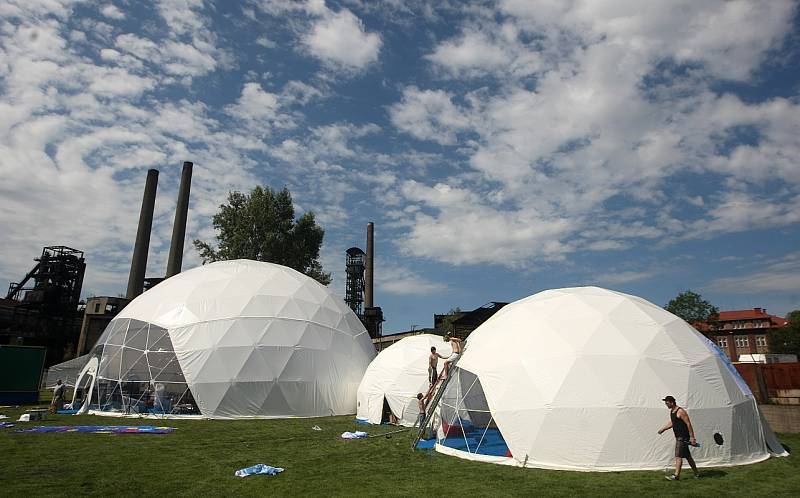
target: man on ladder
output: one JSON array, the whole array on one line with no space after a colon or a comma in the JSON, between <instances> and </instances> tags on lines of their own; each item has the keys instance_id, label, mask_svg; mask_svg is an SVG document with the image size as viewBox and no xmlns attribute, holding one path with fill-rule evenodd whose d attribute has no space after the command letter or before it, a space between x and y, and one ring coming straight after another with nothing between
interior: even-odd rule
<instances>
[{"instance_id":1,"label":"man on ladder","mask_svg":"<svg viewBox=\"0 0 800 498\"><path fill-rule=\"evenodd\" d=\"M443 339L451 344L452 350L452 354L447 357L442 374L437 378L435 383L431 384L428 393L421 399L417 396L419 407L421 412L419 416L419 430L412 444L412 448L416 448L417 443L420 441L434 411L446 389L449 379L449 374L451 367L455 365L462 353L463 348L461 339L451 337L447 334Z\"/></svg>"},{"instance_id":2,"label":"man on ladder","mask_svg":"<svg viewBox=\"0 0 800 498\"><path fill-rule=\"evenodd\" d=\"M428 370L429 382L429 386L434 386L438 381L438 358L445 359L445 357L436 352L436 347L431 346L430 350Z\"/></svg>"},{"instance_id":3,"label":"man on ladder","mask_svg":"<svg viewBox=\"0 0 800 498\"><path fill-rule=\"evenodd\" d=\"M444 342L449 342L451 346L452 350L452 354L445 360L444 367L443 378L447 378L449 374L450 366L456 362L460 356L462 352L462 340L457 338L446 335L443 338Z\"/></svg>"}]
</instances>

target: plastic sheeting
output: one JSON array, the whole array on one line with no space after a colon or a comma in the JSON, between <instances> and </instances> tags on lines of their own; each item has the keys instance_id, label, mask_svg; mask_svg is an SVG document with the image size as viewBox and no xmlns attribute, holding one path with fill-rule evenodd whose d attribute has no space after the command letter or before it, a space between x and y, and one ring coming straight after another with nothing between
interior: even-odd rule
<instances>
[{"instance_id":1,"label":"plastic sheeting","mask_svg":"<svg viewBox=\"0 0 800 498\"><path fill-rule=\"evenodd\" d=\"M87 354L50 367L48 367L45 384L45 388L55 388L57 380L61 379L64 384L70 387L74 387L78 377L81 371L88 362L91 355Z\"/></svg>"},{"instance_id":2,"label":"plastic sheeting","mask_svg":"<svg viewBox=\"0 0 800 498\"><path fill-rule=\"evenodd\" d=\"M419 412L416 396L419 392L426 394L429 388L428 373L428 361L431 346L436 347L439 354L446 357L452 353L451 345L443 341L441 336L426 334L422 334L404 338L380 352L368 367L358 388L358 397L357 418L376 424L381 424L384 397L401 425L411 427L417 420ZM439 372L443 367L443 360L439 359Z\"/></svg>"},{"instance_id":3,"label":"plastic sheeting","mask_svg":"<svg viewBox=\"0 0 800 498\"><path fill-rule=\"evenodd\" d=\"M214 263L183 272L161 283L135 299L108 325L92 353L101 359L93 408L113 413L157 410L165 414L185 413L195 406L204 417L213 418L319 416L351 414L355 412L357 387L375 352L368 334L355 314L325 286L294 270L278 265L245 260Z\"/></svg>"},{"instance_id":4,"label":"plastic sheeting","mask_svg":"<svg viewBox=\"0 0 800 498\"><path fill-rule=\"evenodd\" d=\"M655 432L670 419L662 397L674 395L679 405L687 409L702 448L691 451L700 466L724 466L758 462L771 456L765 439L770 438L776 454L784 452L759 414L755 400L727 361L700 333L676 316L640 298L595 287L548 290L506 306L471 334L468 346L457 369L478 379L493 423L507 444L512 457L500 457L446 447L441 427L438 450L471 459L543 468L606 471L662 468L673 457L674 439L671 430L659 436ZM457 382L451 382L444 397L457 411L473 402L463 397L471 391ZM717 446L712 439L715 432L723 434L726 443Z\"/></svg>"}]
</instances>

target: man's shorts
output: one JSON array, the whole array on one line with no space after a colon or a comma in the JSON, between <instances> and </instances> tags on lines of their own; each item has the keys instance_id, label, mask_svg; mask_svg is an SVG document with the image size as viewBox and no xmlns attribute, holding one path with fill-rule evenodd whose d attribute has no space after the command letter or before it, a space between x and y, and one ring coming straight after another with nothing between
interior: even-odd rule
<instances>
[{"instance_id":1,"label":"man's shorts","mask_svg":"<svg viewBox=\"0 0 800 498\"><path fill-rule=\"evenodd\" d=\"M691 456L689 449L689 440L682 438L676 438L675 451L675 458L690 458Z\"/></svg>"},{"instance_id":2,"label":"man's shorts","mask_svg":"<svg viewBox=\"0 0 800 498\"><path fill-rule=\"evenodd\" d=\"M452 355L445 361L448 363L452 363L456 361L460 356L460 353L452 353Z\"/></svg>"},{"instance_id":3,"label":"man's shorts","mask_svg":"<svg viewBox=\"0 0 800 498\"><path fill-rule=\"evenodd\" d=\"M437 368L429 367L428 371L430 384L435 384L438 378L438 373L436 369Z\"/></svg>"}]
</instances>

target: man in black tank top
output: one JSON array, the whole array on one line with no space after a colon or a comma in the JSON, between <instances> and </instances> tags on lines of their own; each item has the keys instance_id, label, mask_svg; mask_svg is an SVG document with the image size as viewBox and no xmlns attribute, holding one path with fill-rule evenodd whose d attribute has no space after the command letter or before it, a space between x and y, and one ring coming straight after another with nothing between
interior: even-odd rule
<instances>
[{"instance_id":1,"label":"man in black tank top","mask_svg":"<svg viewBox=\"0 0 800 498\"><path fill-rule=\"evenodd\" d=\"M673 396L667 396L662 399L670 411L670 422L666 425L658 430L658 435L671 428L676 439L675 450L675 473L671 476L667 477L668 480L679 480L682 464L682 459L686 458L694 473L695 478L700 476L698 470L689 450L689 446L697 446L693 428L686 410L678 406Z\"/></svg>"}]
</instances>

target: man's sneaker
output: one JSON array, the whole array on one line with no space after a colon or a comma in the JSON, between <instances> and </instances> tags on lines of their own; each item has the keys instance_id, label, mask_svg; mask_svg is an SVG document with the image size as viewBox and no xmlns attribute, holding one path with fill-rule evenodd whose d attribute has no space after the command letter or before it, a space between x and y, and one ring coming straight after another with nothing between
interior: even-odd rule
<instances>
[{"instance_id":1,"label":"man's sneaker","mask_svg":"<svg viewBox=\"0 0 800 498\"><path fill-rule=\"evenodd\" d=\"M665 479L672 481L678 481L679 479L679 477L673 474L674 475L666 476L665 475Z\"/></svg>"},{"instance_id":2,"label":"man's sneaker","mask_svg":"<svg viewBox=\"0 0 800 498\"><path fill-rule=\"evenodd\" d=\"M693 477L695 478L693 479L698 479L702 477L701 473L697 472L698 473L695 473Z\"/></svg>"}]
</instances>

